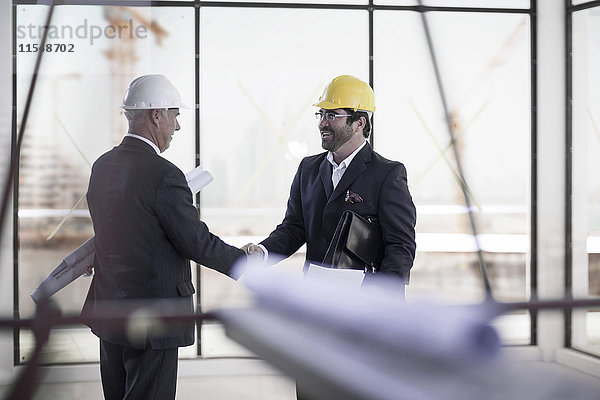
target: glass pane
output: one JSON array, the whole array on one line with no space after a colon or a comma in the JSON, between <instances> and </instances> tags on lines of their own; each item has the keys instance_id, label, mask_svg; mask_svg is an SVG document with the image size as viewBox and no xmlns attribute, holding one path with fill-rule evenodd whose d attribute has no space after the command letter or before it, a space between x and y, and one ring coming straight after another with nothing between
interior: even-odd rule
<instances>
[{"instance_id":1,"label":"glass pane","mask_svg":"<svg viewBox=\"0 0 600 400\"><path fill-rule=\"evenodd\" d=\"M203 166L214 174L214 182L203 191L201 216L211 229L229 243L239 245L264 239L283 218L291 183L300 161L304 156L322 151L313 107L327 81L340 74L351 74L368 79L368 12L358 11L203 8L201 14L201 157ZM202 304L206 309L237 304L244 299L230 279L205 270L202 276ZM305 256L301 251L282 264L294 271L300 271ZM353 38L335 44L325 39L333 33L339 38Z\"/></svg>"},{"instance_id":2,"label":"glass pane","mask_svg":"<svg viewBox=\"0 0 600 400\"><path fill-rule=\"evenodd\" d=\"M56 6L53 21L48 29L49 41L44 56L21 152L19 192L19 308L21 317L32 317L35 307L29 293L73 250L94 234L85 199L91 164L97 157L118 143L127 130L126 121L119 108L126 87L135 76L148 73L162 73L170 77L181 93L184 101L193 109L183 110L179 119L182 129L175 137L165 156L185 171L194 167L194 41L194 8L143 8L84 6ZM20 122L37 52L34 46L39 43L48 8L44 6L17 6L18 118ZM53 296L61 309L68 314L79 313L88 290L90 279L80 278ZM54 362L89 361L89 353L72 354L60 345L63 340L50 343ZM53 338L70 336L78 343L88 343L95 338L86 327L53 332ZM32 344L25 335L21 337L21 348L25 359Z\"/></svg>"},{"instance_id":3,"label":"glass pane","mask_svg":"<svg viewBox=\"0 0 600 400\"><path fill-rule=\"evenodd\" d=\"M572 290L574 298L600 298L600 207L598 206L600 197L600 178L596 172L600 166L600 91L600 55L597 50L600 43L600 7L573 13L573 40L572 77L573 81L572 162L572 227L573 249ZM573 312L571 337L572 347L600 356L600 311L596 308L580 309Z\"/></svg>"},{"instance_id":4,"label":"glass pane","mask_svg":"<svg viewBox=\"0 0 600 400\"><path fill-rule=\"evenodd\" d=\"M529 280L526 273L529 247L530 127L530 74L529 21L527 15L431 12L427 14L466 180L470 190L478 232L495 298L501 301L520 301L528 299ZM377 108L374 136L375 149L386 157L402 161L407 166L409 186L417 208L417 255L407 293L409 297L434 296L458 303L482 301L484 297L484 286L462 192L456 178L457 172L439 93L419 13L413 12L380 11L375 14L375 89ZM506 342L514 342L515 337L529 338L529 324L517 323L513 333L503 333Z\"/></svg>"},{"instance_id":5,"label":"glass pane","mask_svg":"<svg viewBox=\"0 0 600 400\"><path fill-rule=\"evenodd\" d=\"M426 6L451 7L461 7L484 8L530 8L530 0L484 0L486 1L478 0L423 0L422 4ZM410 6L419 4L418 0L376 0L373 2L377 5L389 5Z\"/></svg>"}]
</instances>

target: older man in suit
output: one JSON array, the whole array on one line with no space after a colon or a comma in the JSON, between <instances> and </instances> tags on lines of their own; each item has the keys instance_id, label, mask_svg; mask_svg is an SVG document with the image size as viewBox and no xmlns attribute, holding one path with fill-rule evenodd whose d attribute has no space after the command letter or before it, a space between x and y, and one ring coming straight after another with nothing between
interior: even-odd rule
<instances>
[{"instance_id":1,"label":"older man in suit","mask_svg":"<svg viewBox=\"0 0 600 400\"><path fill-rule=\"evenodd\" d=\"M351 210L362 216L376 217L380 223L385 250L378 274L396 278L398 282L408 283L409 273L414 261L416 247L415 238L416 211L407 184L406 168L400 162L387 160L374 151L367 140L370 134L372 113L375 109L373 91L368 84L353 76L343 75L333 79L326 87L318 103L313 104L320 109L316 114L319 124L322 146L327 152L307 157L302 160L292 183L286 213L282 223L259 246L251 245L250 252L264 252L269 258L288 257L306 243L306 268L309 263L322 263L343 211ZM371 276L366 275L365 284ZM402 289L405 285L396 285Z\"/></svg>"},{"instance_id":2,"label":"older man in suit","mask_svg":"<svg viewBox=\"0 0 600 400\"><path fill-rule=\"evenodd\" d=\"M159 75L146 75L133 80L125 95L122 106L129 121L129 129L121 144L101 156L93 165L87 196L95 233L95 273L83 311L84 315L94 316L111 306L143 305L146 313L167 310L180 314L193 313L193 292L190 259L227 275L232 275L232 267L239 259L245 259L245 251L228 245L212 234L200 220L184 175L180 169L159 155L168 148L173 135L180 128L177 117L183 105L177 90L166 77ZM178 347L190 345L194 343L194 322L172 323L148 329L132 326L127 329L115 329L100 323L91 323L92 330L100 339L100 362L103 390L106 399L174 399L177 379Z\"/></svg>"}]
</instances>

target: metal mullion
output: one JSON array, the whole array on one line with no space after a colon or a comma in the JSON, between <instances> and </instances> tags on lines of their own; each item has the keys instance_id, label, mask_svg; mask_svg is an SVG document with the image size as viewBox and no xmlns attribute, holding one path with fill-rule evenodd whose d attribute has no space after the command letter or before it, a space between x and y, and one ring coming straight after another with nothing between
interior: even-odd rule
<instances>
[{"instance_id":1,"label":"metal mullion","mask_svg":"<svg viewBox=\"0 0 600 400\"><path fill-rule=\"evenodd\" d=\"M13 317L16 321L20 318L19 307L18 276L18 258L20 242L18 232L18 216L19 174L14 173L13 192L13 222L12 226L13 230ZM12 112L11 135L11 143L10 154L16 154L17 139L18 135L17 130L17 45L16 33L17 19L16 5L13 3L12 24L13 37L12 40L12 63L13 67L12 74ZM13 331L13 364L18 366L20 359L20 327L15 327ZM17 160L16 168L19 168Z\"/></svg>"},{"instance_id":2,"label":"metal mullion","mask_svg":"<svg viewBox=\"0 0 600 400\"><path fill-rule=\"evenodd\" d=\"M389 5L377 5L373 4L372 0L367 4L346 4L308 3L276 3L254 2L236 2L198 1L202 7L229 7L252 8L294 8L317 9L348 9L363 10L386 11L386 10L428 12L434 11L445 12L464 12L487 13L521 13L519 14L529 13L529 8L494 8L472 7L455 7L433 6L411 6Z\"/></svg>"},{"instance_id":3,"label":"metal mullion","mask_svg":"<svg viewBox=\"0 0 600 400\"><path fill-rule=\"evenodd\" d=\"M502 13L507 14L514 13L523 14L531 12L526 8L501 8L467 7L423 6L377 5L373 4L373 0L369 0L368 4L347 4L305 3L236 2L191 0L187 1L183 0L179 1L151 0L145 1L123 0L58 0L55 5L114 6L151 7L209 7L232 8L272 8L295 9L328 9L382 11L394 11L441 12L496 13ZM19 5L38 5L38 0L17 0L15 3ZM587 8L592 6L586 4L574 8ZM591 3L589 4L600 3L600 0Z\"/></svg>"},{"instance_id":4,"label":"metal mullion","mask_svg":"<svg viewBox=\"0 0 600 400\"><path fill-rule=\"evenodd\" d=\"M196 2L195 9L195 82L196 80L194 109L195 117L195 166L201 165L200 152L200 65L200 9L199 2ZM196 312L202 314L202 294L201 265L196 263L196 302L197 300ZM198 320L196 323L197 336L196 345L196 356L202 356L202 320ZM199 219L201 215L201 195L199 191L196 195L196 201Z\"/></svg>"},{"instance_id":5,"label":"metal mullion","mask_svg":"<svg viewBox=\"0 0 600 400\"><path fill-rule=\"evenodd\" d=\"M274 3L260 2L235 2L199 1L201 7L237 8L262 8L305 9L327 9L360 10L365 10L369 8L369 4L338 4L316 3L313 4L309 3L280 3L272 2Z\"/></svg>"},{"instance_id":6,"label":"metal mullion","mask_svg":"<svg viewBox=\"0 0 600 400\"><path fill-rule=\"evenodd\" d=\"M538 262L537 253L537 225L538 221L537 214L537 170L538 172L537 164L538 160L537 155L537 13L537 0L532 0L530 14L530 51L531 107L531 129L530 138L531 146L530 177L531 181L530 186L530 262L530 286L531 300L537 300L537 288L538 284L537 273L537 266ZM530 345L537 345L537 310L530 310Z\"/></svg>"},{"instance_id":7,"label":"metal mullion","mask_svg":"<svg viewBox=\"0 0 600 400\"><path fill-rule=\"evenodd\" d=\"M329 4L291 3L272 3L250 2L218 2L194 0L184 1L186 0L177 1L155 0L141 1L127 0L58 0L55 2L57 6L68 5L95 6L119 6L142 7L209 7L232 8L298 8L321 9L367 9L368 5L352 4ZM39 0L16 0L15 3L19 5L39 5Z\"/></svg>"},{"instance_id":8,"label":"metal mullion","mask_svg":"<svg viewBox=\"0 0 600 400\"><path fill-rule=\"evenodd\" d=\"M369 54L368 65L369 83L374 91L374 15L373 0L369 0L368 17L368 50ZM371 133L370 138L371 146L375 149L374 126L375 118L374 113L371 119Z\"/></svg>"},{"instance_id":9,"label":"metal mullion","mask_svg":"<svg viewBox=\"0 0 600 400\"><path fill-rule=\"evenodd\" d=\"M123 0L66 0L58 0L54 2L56 6L119 6L142 7L192 7L196 3L192 0L188 1L175 1L153 0L145 1ZM35 0L17 0L14 2L18 5L39 5L39 2Z\"/></svg>"},{"instance_id":10,"label":"metal mullion","mask_svg":"<svg viewBox=\"0 0 600 400\"><path fill-rule=\"evenodd\" d=\"M379 8L392 9L411 9L414 11L425 11L430 12L434 11L439 12L463 12L486 13L503 13L510 14L514 13L523 14L531 12L528 8L494 8L472 7L455 7L433 6L375 6Z\"/></svg>"},{"instance_id":11,"label":"metal mullion","mask_svg":"<svg viewBox=\"0 0 600 400\"><path fill-rule=\"evenodd\" d=\"M19 241L18 230L18 205L19 163L21 147L27 125L30 110L39 72L41 65L42 58L45 52L41 51L37 54L36 60L20 126L17 129L17 92L16 47L17 49L16 38L17 21L16 14L16 4L13 2L13 36L12 40L13 66L13 102L11 150L9 169L6 183L4 186L2 196L2 203L0 207L0 228L4 225L5 217L7 211L9 200L9 193L12 187L13 213L13 251L16 251L13 255L13 316L17 321L19 318L19 301L18 268ZM18 328L13 331L15 364L19 364L20 359L19 331ZM46 20L47 27L51 23L55 6L54 2L50 2L49 8ZM40 46L42 49L47 41L48 30L45 30L40 41Z\"/></svg>"},{"instance_id":12,"label":"metal mullion","mask_svg":"<svg viewBox=\"0 0 600 400\"><path fill-rule=\"evenodd\" d=\"M565 138L565 215L565 297L568 301L573 299L573 279L572 214L573 205L572 200L573 176L572 155L573 123L573 60L572 56L573 46L572 21L573 13L576 12L600 6L600 1L595 1L577 6L573 6L571 0L566 0L565 26L566 46L565 56L566 60L566 115ZM582 354L598 358L598 356L587 351L577 349L572 347L572 323L573 317L572 313L573 307L565 307L564 312L565 325L564 329L565 337L564 347Z\"/></svg>"},{"instance_id":13,"label":"metal mullion","mask_svg":"<svg viewBox=\"0 0 600 400\"><path fill-rule=\"evenodd\" d=\"M565 268L565 299L572 299L572 269L573 265L572 230L572 98L573 94L572 81L572 14L569 10L569 4L572 1L566 1L565 26L565 40L566 44L565 48L566 72L566 101L565 108L566 112L565 141ZM572 308L565 308L564 313L565 347L570 348L572 344Z\"/></svg>"}]
</instances>

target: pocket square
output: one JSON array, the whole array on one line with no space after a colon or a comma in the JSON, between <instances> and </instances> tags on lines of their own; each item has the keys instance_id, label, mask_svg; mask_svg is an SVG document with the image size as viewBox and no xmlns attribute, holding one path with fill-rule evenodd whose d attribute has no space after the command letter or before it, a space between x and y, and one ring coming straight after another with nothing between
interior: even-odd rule
<instances>
[{"instance_id":1,"label":"pocket square","mask_svg":"<svg viewBox=\"0 0 600 400\"><path fill-rule=\"evenodd\" d=\"M363 202L363 200L358 194L353 192L349 190L347 190L344 201L347 203L353 204L355 203L359 203Z\"/></svg>"}]
</instances>

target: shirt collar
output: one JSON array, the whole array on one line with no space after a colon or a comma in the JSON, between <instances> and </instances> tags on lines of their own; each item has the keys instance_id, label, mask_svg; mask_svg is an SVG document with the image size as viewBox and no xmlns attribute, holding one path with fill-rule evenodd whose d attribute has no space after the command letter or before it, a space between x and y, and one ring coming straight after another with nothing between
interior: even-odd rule
<instances>
[{"instance_id":1,"label":"shirt collar","mask_svg":"<svg viewBox=\"0 0 600 400\"><path fill-rule=\"evenodd\" d=\"M326 157L329 162L330 162L332 166L336 168L341 167L347 168L348 166L359 151L366 145L367 141L365 140L361 146L360 146L352 153L347 157L338 165L334 160L333 154L330 150Z\"/></svg>"},{"instance_id":2,"label":"shirt collar","mask_svg":"<svg viewBox=\"0 0 600 400\"><path fill-rule=\"evenodd\" d=\"M147 143L154 149L156 153L160 155L160 150L157 145L148 139L139 135L137 135L132 133L128 133L124 136L127 137L131 137L136 138L143 141Z\"/></svg>"}]
</instances>

